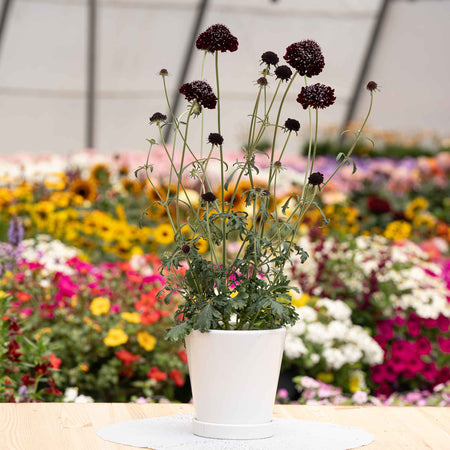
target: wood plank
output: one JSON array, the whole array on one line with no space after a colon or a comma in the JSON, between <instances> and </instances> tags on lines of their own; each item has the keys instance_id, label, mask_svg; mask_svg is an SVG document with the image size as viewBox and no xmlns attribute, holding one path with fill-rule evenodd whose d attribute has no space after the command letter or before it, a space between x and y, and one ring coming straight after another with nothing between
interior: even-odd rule
<instances>
[{"instance_id":1,"label":"wood plank","mask_svg":"<svg viewBox=\"0 0 450 450\"><path fill-rule=\"evenodd\" d=\"M185 404L135 404L127 403L103 404L99 403L84 404L41 403L39 404L0 404L0 450L125 450L131 447L110 443L97 437L96 430L110 424L117 422L183 413L193 413L193 406ZM286 417L360 427L376 436L375 442L365 447L369 450L402 449L417 450L421 449L446 450L450 449L450 408L434 407L366 407L275 405L274 417Z\"/></svg>"}]
</instances>

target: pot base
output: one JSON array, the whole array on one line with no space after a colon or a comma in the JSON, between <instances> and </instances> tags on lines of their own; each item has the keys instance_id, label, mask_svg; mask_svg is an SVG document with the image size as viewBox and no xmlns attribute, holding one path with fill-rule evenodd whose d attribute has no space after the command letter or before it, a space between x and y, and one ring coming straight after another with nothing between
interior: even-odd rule
<instances>
[{"instance_id":1,"label":"pot base","mask_svg":"<svg viewBox=\"0 0 450 450\"><path fill-rule=\"evenodd\" d=\"M222 424L203 422L194 418L192 423L193 427L193 433L198 436L202 437L218 439L231 439L235 440L256 439L263 439L273 437L273 420L267 423L242 425L236 424Z\"/></svg>"}]
</instances>

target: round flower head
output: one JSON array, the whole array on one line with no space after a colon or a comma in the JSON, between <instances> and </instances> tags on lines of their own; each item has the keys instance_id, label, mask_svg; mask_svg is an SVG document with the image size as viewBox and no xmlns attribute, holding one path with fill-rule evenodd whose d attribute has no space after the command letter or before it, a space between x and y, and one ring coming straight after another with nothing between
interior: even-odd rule
<instances>
[{"instance_id":1,"label":"round flower head","mask_svg":"<svg viewBox=\"0 0 450 450\"><path fill-rule=\"evenodd\" d=\"M224 140L222 136L218 133L210 133L208 137L208 142L213 145L222 145L222 144Z\"/></svg>"},{"instance_id":2,"label":"round flower head","mask_svg":"<svg viewBox=\"0 0 450 450\"><path fill-rule=\"evenodd\" d=\"M290 79L292 75L292 70L286 65L281 65L276 68L275 71L276 78L282 80L282 81L286 81Z\"/></svg>"},{"instance_id":3,"label":"round flower head","mask_svg":"<svg viewBox=\"0 0 450 450\"><path fill-rule=\"evenodd\" d=\"M159 75L162 76L168 76L168 72L167 69L164 68L160 70Z\"/></svg>"},{"instance_id":4,"label":"round flower head","mask_svg":"<svg viewBox=\"0 0 450 450\"><path fill-rule=\"evenodd\" d=\"M209 109L213 109L216 107L217 99L210 85L204 81L198 80L192 82L183 84L180 88L179 92L184 95L187 100L190 101L196 100L199 105Z\"/></svg>"},{"instance_id":5,"label":"round flower head","mask_svg":"<svg viewBox=\"0 0 450 450\"><path fill-rule=\"evenodd\" d=\"M366 87L370 92L372 92L376 90L377 90L378 86L376 82L372 81L369 81Z\"/></svg>"},{"instance_id":6,"label":"round flower head","mask_svg":"<svg viewBox=\"0 0 450 450\"><path fill-rule=\"evenodd\" d=\"M310 175L308 179L309 184L313 185L314 186L318 186L323 183L324 179L324 175L319 172L315 172Z\"/></svg>"},{"instance_id":7,"label":"round flower head","mask_svg":"<svg viewBox=\"0 0 450 450\"><path fill-rule=\"evenodd\" d=\"M150 122L153 123L157 123L163 121L165 121L167 118L167 116L159 112L155 112L150 118Z\"/></svg>"},{"instance_id":8,"label":"round flower head","mask_svg":"<svg viewBox=\"0 0 450 450\"><path fill-rule=\"evenodd\" d=\"M229 29L225 26L221 24L216 24L209 27L209 28L199 35L196 42L197 49L204 50L213 53L217 51L225 52L228 51L233 52L238 49L238 41L236 37L232 35Z\"/></svg>"},{"instance_id":9,"label":"round flower head","mask_svg":"<svg viewBox=\"0 0 450 450\"><path fill-rule=\"evenodd\" d=\"M285 123L284 125L287 130L296 132L299 131L300 127L300 123L296 120L294 119L288 118Z\"/></svg>"},{"instance_id":10,"label":"round flower head","mask_svg":"<svg viewBox=\"0 0 450 450\"><path fill-rule=\"evenodd\" d=\"M266 77L261 77L257 80L257 84L261 86L265 86L269 83L268 82Z\"/></svg>"},{"instance_id":11,"label":"round flower head","mask_svg":"<svg viewBox=\"0 0 450 450\"><path fill-rule=\"evenodd\" d=\"M190 250L190 246L187 244L183 244L181 248L182 252L185 254L189 254Z\"/></svg>"},{"instance_id":12,"label":"round flower head","mask_svg":"<svg viewBox=\"0 0 450 450\"><path fill-rule=\"evenodd\" d=\"M201 197L204 201L210 203L214 202L217 198L214 193L210 192L206 192L202 194Z\"/></svg>"},{"instance_id":13,"label":"round flower head","mask_svg":"<svg viewBox=\"0 0 450 450\"><path fill-rule=\"evenodd\" d=\"M298 71L300 75L310 77L317 75L322 72L325 64L323 55L320 47L314 40L304 40L300 42L292 44L287 48L284 58L292 67Z\"/></svg>"},{"instance_id":14,"label":"round flower head","mask_svg":"<svg viewBox=\"0 0 450 450\"><path fill-rule=\"evenodd\" d=\"M334 95L334 89L328 86L318 83L305 87L303 87L300 93L297 98L297 102L301 104L305 110L310 106L315 109L319 108L323 109L331 105L335 102L336 98Z\"/></svg>"},{"instance_id":15,"label":"round flower head","mask_svg":"<svg viewBox=\"0 0 450 450\"><path fill-rule=\"evenodd\" d=\"M268 52L263 53L261 57L262 62L268 65L272 65L274 66L278 64L279 60L279 58L276 53L275 53L271 51L266 51Z\"/></svg>"}]
</instances>

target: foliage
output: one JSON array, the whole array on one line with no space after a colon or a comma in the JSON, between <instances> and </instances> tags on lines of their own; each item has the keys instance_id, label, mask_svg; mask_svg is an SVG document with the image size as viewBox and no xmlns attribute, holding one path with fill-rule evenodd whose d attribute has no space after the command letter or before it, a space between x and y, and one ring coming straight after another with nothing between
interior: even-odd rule
<instances>
[{"instance_id":1,"label":"foliage","mask_svg":"<svg viewBox=\"0 0 450 450\"><path fill-rule=\"evenodd\" d=\"M158 205L165 208L175 239L175 246L163 257L162 272L169 278L165 288L169 293L178 292L185 300L176 312L177 324L169 331L167 338L174 341L181 340L193 329L204 331L211 329L269 329L295 323L297 315L290 301L290 283L284 272L285 266L294 256L306 261L307 253L294 241L307 210L318 206L315 200L317 195L346 163L357 169L351 156L361 136L372 106L375 82L370 89L370 105L364 123L354 135L354 139L349 149L338 156L333 173L325 179L322 173L314 172L316 154L319 110L332 105L335 100L333 88L318 83L308 86L308 78L321 72L325 63L318 43L308 40L293 44L286 49L285 59L295 70L278 65L279 57L266 59L267 53L261 57L263 68L257 82L255 106L251 115L248 139L242 156L231 167L225 161L221 131L221 100L219 84L219 49L212 51L210 45L198 47L205 50L202 71L209 52L213 54L216 79L215 92L207 82L199 80L184 84L179 90L189 102L187 109L179 118L174 116L168 98L165 78L168 73L164 68L160 72L170 117L155 111L149 122L156 126L158 137L166 153L169 168L169 186L175 187L165 192L159 192L153 180L154 165L152 159L152 149L158 141L149 138L149 151L146 163L137 169L136 174L144 171L158 197L148 208ZM304 85L296 100L308 111L310 131L308 154L301 194L293 193L281 204L277 203L277 182L284 167L282 161L286 146L293 133L297 134L301 123L289 117L284 123L280 120L284 104L298 76L304 76ZM203 150L203 124L199 152L192 150L197 147L188 136L193 118L200 115L202 125L204 116L213 109L217 109L217 128L208 135L208 149ZM267 130L273 130L272 144L263 155L269 160L267 177L259 184L255 181L260 171L256 159ZM187 173L199 183L199 198L192 199L183 179ZM216 29L226 30L225 36L231 36L234 44L238 40L222 25L212 25L205 35L221 41L224 35L215 36ZM165 140L162 129L170 123L174 126L174 145L170 149ZM218 164L220 175L220 184L214 194L210 165ZM198 254L198 243L200 239L207 242L210 250L209 255ZM281 151L277 150L276 143L280 131L287 133ZM239 190L243 201L240 208L235 207L235 200ZM276 87L271 97L268 90L272 76ZM237 251L229 251L229 244L238 241ZM188 210L184 221L180 213L181 205ZM281 99L275 114L272 109L277 99ZM182 278L177 273L181 267L187 268ZM233 44L231 52L238 48ZM144 210L143 219L149 211Z\"/></svg>"}]
</instances>

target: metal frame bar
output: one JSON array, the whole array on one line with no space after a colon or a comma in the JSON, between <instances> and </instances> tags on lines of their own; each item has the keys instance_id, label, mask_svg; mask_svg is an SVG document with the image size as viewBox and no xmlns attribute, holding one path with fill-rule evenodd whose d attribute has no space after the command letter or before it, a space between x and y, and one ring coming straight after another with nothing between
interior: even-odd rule
<instances>
[{"instance_id":1,"label":"metal frame bar","mask_svg":"<svg viewBox=\"0 0 450 450\"><path fill-rule=\"evenodd\" d=\"M2 43L4 32L5 31L11 4L12 4L12 0L3 0L2 8L1 12L0 21L0 49Z\"/></svg>"},{"instance_id":2,"label":"metal frame bar","mask_svg":"<svg viewBox=\"0 0 450 450\"><path fill-rule=\"evenodd\" d=\"M191 37L188 42L188 45L186 49L181 72L178 78L176 86L181 86L184 82L189 69L194 49L194 45L199 32L203 17L205 13L208 1L209 0L200 0L200 1L197 7L197 12L195 22L191 33ZM180 95L177 88L172 97L172 110L176 118L180 97ZM165 142L169 142L172 127L172 123L170 123L165 127L164 138Z\"/></svg>"},{"instance_id":3,"label":"metal frame bar","mask_svg":"<svg viewBox=\"0 0 450 450\"><path fill-rule=\"evenodd\" d=\"M95 121L96 103L96 67L97 45L97 0L88 0L88 38L87 61L87 79L86 102L86 129L85 127L86 138L85 143L87 148L94 148L95 144L95 133L96 125Z\"/></svg>"},{"instance_id":4,"label":"metal frame bar","mask_svg":"<svg viewBox=\"0 0 450 450\"><path fill-rule=\"evenodd\" d=\"M384 0L380 8L372 33L363 61L361 65L357 80L355 84L348 109L344 120L342 124L341 128L342 132L350 122L355 112L361 90L366 80L366 77L373 54L377 44L381 29L386 17L390 0ZM340 137L340 143L342 143L346 136L342 135Z\"/></svg>"}]
</instances>

